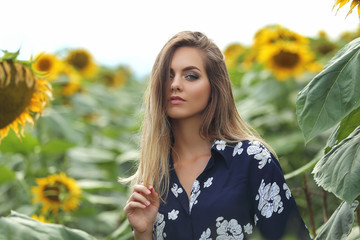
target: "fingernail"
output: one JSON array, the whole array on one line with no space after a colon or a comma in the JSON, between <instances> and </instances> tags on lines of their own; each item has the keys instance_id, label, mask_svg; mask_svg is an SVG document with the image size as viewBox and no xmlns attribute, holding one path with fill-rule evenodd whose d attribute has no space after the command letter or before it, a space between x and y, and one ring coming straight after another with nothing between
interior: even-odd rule
<instances>
[{"instance_id":1,"label":"fingernail","mask_svg":"<svg viewBox=\"0 0 360 240\"><path fill-rule=\"evenodd\" d=\"M146 201L146 205L149 206L151 203L148 201Z\"/></svg>"}]
</instances>

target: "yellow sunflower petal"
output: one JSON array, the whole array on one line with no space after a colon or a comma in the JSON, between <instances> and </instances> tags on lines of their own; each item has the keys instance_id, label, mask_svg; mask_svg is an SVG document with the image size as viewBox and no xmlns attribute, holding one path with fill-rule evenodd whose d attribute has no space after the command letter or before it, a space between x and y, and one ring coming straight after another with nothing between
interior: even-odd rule
<instances>
[{"instance_id":1,"label":"yellow sunflower petal","mask_svg":"<svg viewBox=\"0 0 360 240\"><path fill-rule=\"evenodd\" d=\"M5 127L5 128L0 129L0 142L1 144L1 140L7 136L10 129L9 127Z\"/></svg>"},{"instance_id":2,"label":"yellow sunflower petal","mask_svg":"<svg viewBox=\"0 0 360 240\"><path fill-rule=\"evenodd\" d=\"M351 15L352 11L355 7L356 6L360 3L359 2L358 0L353 0L350 6L350 9L346 16L347 17L350 13Z\"/></svg>"},{"instance_id":3,"label":"yellow sunflower petal","mask_svg":"<svg viewBox=\"0 0 360 240\"><path fill-rule=\"evenodd\" d=\"M50 222L46 220L46 219L43 215L39 215L39 216L35 214L34 214L30 217L38 221L45 223L50 223Z\"/></svg>"}]
</instances>

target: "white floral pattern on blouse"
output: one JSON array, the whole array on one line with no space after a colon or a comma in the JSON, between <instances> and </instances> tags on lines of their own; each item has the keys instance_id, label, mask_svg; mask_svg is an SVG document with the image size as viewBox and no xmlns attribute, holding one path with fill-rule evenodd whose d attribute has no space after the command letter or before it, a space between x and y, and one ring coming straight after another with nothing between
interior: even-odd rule
<instances>
[{"instance_id":1,"label":"white floral pattern on blouse","mask_svg":"<svg viewBox=\"0 0 360 240\"><path fill-rule=\"evenodd\" d=\"M266 148L265 148L263 144L258 141L249 141L250 145L247 149L248 156L249 155L254 155L254 158L259 161L258 169L262 169L266 164L271 162L271 156L270 151Z\"/></svg>"},{"instance_id":2,"label":"white floral pattern on blouse","mask_svg":"<svg viewBox=\"0 0 360 240\"><path fill-rule=\"evenodd\" d=\"M179 212L178 210L173 209L172 211L168 213L168 219L171 220L176 220L178 216Z\"/></svg>"},{"instance_id":3,"label":"white floral pattern on blouse","mask_svg":"<svg viewBox=\"0 0 360 240\"><path fill-rule=\"evenodd\" d=\"M285 195L287 199L291 199L290 198L292 195L290 190L287 184L285 182L283 185L283 190L285 191Z\"/></svg>"},{"instance_id":4,"label":"white floral pattern on blouse","mask_svg":"<svg viewBox=\"0 0 360 240\"><path fill-rule=\"evenodd\" d=\"M219 240L242 240L244 237L241 226L236 219L231 219L230 221L224 220L223 216L216 219L217 223L216 222L217 229L217 233L218 235L216 239Z\"/></svg>"},{"instance_id":5,"label":"white floral pattern on blouse","mask_svg":"<svg viewBox=\"0 0 360 240\"><path fill-rule=\"evenodd\" d=\"M248 234L252 234L253 227L252 226L249 222L248 224L244 226L244 232Z\"/></svg>"},{"instance_id":6,"label":"white floral pattern on blouse","mask_svg":"<svg viewBox=\"0 0 360 240\"><path fill-rule=\"evenodd\" d=\"M234 157L236 155L240 155L243 151L242 144L243 146L242 142L238 142L236 146L235 145L234 150L232 156Z\"/></svg>"},{"instance_id":7,"label":"white floral pattern on blouse","mask_svg":"<svg viewBox=\"0 0 360 240\"><path fill-rule=\"evenodd\" d=\"M255 200L259 200L258 209L264 217L269 218L271 217L274 212L276 212L280 214L283 210L283 203L281 200L281 196L279 195L280 189L276 182L272 183L265 184L264 180L262 179L260 186L258 190L258 194L256 196Z\"/></svg>"},{"instance_id":8,"label":"white floral pattern on blouse","mask_svg":"<svg viewBox=\"0 0 360 240\"><path fill-rule=\"evenodd\" d=\"M177 187L179 186L175 183L174 183L172 188L171 189L172 193L176 196L174 197L179 197L177 196L183 192L183 189L181 187Z\"/></svg>"},{"instance_id":9,"label":"white floral pattern on blouse","mask_svg":"<svg viewBox=\"0 0 360 240\"><path fill-rule=\"evenodd\" d=\"M215 142L217 150L221 151L225 150L226 146L226 142L222 140L216 140Z\"/></svg>"},{"instance_id":10,"label":"white floral pattern on blouse","mask_svg":"<svg viewBox=\"0 0 360 240\"><path fill-rule=\"evenodd\" d=\"M242 230L241 226L236 219L231 219L230 221L224 220L224 217L219 217L216 219L217 235L216 240L220 239L221 240L242 240L244 237L244 233L251 234L253 229L252 225L249 223L245 225L244 226ZM211 236L211 232L210 228L208 228L204 231L203 231L201 236L199 240L212 240Z\"/></svg>"},{"instance_id":11,"label":"white floral pattern on blouse","mask_svg":"<svg viewBox=\"0 0 360 240\"><path fill-rule=\"evenodd\" d=\"M209 177L205 183L204 181L204 188L207 188L211 186L212 184L213 177Z\"/></svg>"},{"instance_id":12,"label":"white floral pattern on blouse","mask_svg":"<svg viewBox=\"0 0 360 240\"><path fill-rule=\"evenodd\" d=\"M195 182L193 184L190 197L190 209L189 209L191 213L191 211L192 207L196 204L198 203L197 199L201 192L200 189L200 184L198 180L195 180Z\"/></svg>"},{"instance_id":13,"label":"white floral pattern on blouse","mask_svg":"<svg viewBox=\"0 0 360 240\"><path fill-rule=\"evenodd\" d=\"M166 233L164 231L165 226L164 215L160 213L158 213L155 221L154 226L156 230L155 235L155 239L160 240L164 240L165 237L166 239Z\"/></svg>"},{"instance_id":14,"label":"white floral pattern on blouse","mask_svg":"<svg viewBox=\"0 0 360 240\"><path fill-rule=\"evenodd\" d=\"M211 232L211 231L208 227L206 230L206 231L203 232L199 240L213 240L210 238Z\"/></svg>"}]
</instances>

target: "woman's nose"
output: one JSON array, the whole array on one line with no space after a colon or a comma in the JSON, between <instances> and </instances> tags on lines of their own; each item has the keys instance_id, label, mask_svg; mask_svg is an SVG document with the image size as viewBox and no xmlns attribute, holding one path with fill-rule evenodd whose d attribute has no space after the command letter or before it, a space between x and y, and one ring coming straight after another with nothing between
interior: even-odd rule
<instances>
[{"instance_id":1,"label":"woman's nose","mask_svg":"<svg viewBox=\"0 0 360 240\"><path fill-rule=\"evenodd\" d=\"M171 84L171 90L172 92L177 91L182 91L182 84L181 82L182 80L180 76L175 76Z\"/></svg>"}]
</instances>

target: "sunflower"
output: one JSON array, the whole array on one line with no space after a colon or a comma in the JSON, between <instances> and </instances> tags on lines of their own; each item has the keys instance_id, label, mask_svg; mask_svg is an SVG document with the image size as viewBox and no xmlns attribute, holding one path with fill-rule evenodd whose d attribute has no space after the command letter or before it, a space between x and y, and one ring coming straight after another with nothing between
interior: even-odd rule
<instances>
[{"instance_id":1,"label":"sunflower","mask_svg":"<svg viewBox=\"0 0 360 240\"><path fill-rule=\"evenodd\" d=\"M76 69L72 66L68 64L65 64L63 73L68 77L68 81L61 86L61 95L66 97L70 97L81 90L81 85L82 77Z\"/></svg>"},{"instance_id":2,"label":"sunflower","mask_svg":"<svg viewBox=\"0 0 360 240\"><path fill-rule=\"evenodd\" d=\"M66 212L77 209L79 204L79 199L81 194L81 190L76 181L72 178L67 177L65 173L61 172L60 174L54 174L44 178L37 178L35 182L39 185L32 188L32 192L34 196L33 201L34 203L38 202L42 203L42 212L45 213L50 210L56 215L59 209L62 209Z\"/></svg>"},{"instance_id":3,"label":"sunflower","mask_svg":"<svg viewBox=\"0 0 360 240\"><path fill-rule=\"evenodd\" d=\"M32 125L34 124L34 120L33 116L37 117L42 112L48 101L52 96L51 86L46 79L38 79L31 70L31 63L27 62L20 62L16 60L18 53L11 53L5 52L5 55L0 60L0 141L8 135L10 128L12 128L18 137L24 136L24 129L27 122ZM20 124L21 129L18 128Z\"/></svg>"},{"instance_id":4,"label":"sunflower","mask_svg":"<svg viewBox=\"0 0 360 240\"><path fill-rule=\"evenodd\" d=\"M93 77L97 74L98 70L98 66L95 63L91 54L87 51L83 49L74 49L76 50L71 50L68 54L67 59L66 57L66 62L71 65L76 69L85 77Z\"/></svg>"},{"instance_id":5,"label":"sunflower","mask_svg":"<svg viewBox=\"0 0 360 240\"><path fill-rule=\"evenodd\" d=\"M114 71L108 71L104 73L101 77L101 80L109 87L116 88L120 88L125 84L127 80L131 75L131 71L128 67L124 66L120 66Z\"/></svg>"},{"instance_id":6,"label":"sunflower","mask_svg":"<svg viewBox=\"0 0 360 240\"><path fill-rule=\"evenodd\" d=\"M239 57L244 53L245 49L241 44L237 43L232 43L225 48L224 52L225 58L225 62L229 69L230 68L235 68L237 65Z\"/></svg>"},{"instance_id":7,"label":"sunflower","mask_svg":"<svg viewBox=\"0 0 360 240\"><path fill-rule=\"evenodd\" d=\"M70 97L73 96L73 95L81 90L80 84L77 82L70 81L70 82L64 85L62 91L62 95L66 97Z\"/></svg>"},{"instance_id":8,"label":"sunflower","mask_svg":"<svg viewBox=\"0 0 360 240\"><path fill-rule=\"evenodd\" d=\"M307 45L309 40L305 37L282 26L278 24L277 25L273 25L267 26L261 29L255 34L254 39L253 47L256 48L261 47L265 45L272 44L276 44L280 42L296 43L297 44Z\"/></svg>"},{"instance_id":9,"label":"sunflower","mask_svg":"<svg viewBox=\"0 0 360 240\"><path fill-rule=\"evenodd\" d=\"M358 14L360 19L360 0L352 0L350 7L350 9L347 15L347 16L352 13L353 9L357 6L358 6ZM338 9L337 11L341 8L347 3L351 0L337 0L333 7L334 9L338 4Z\"/></svg>"},{"instance_id":10,"label":"sunflower","mask_svg":"<svg viewBox=\"0 0 360 240\"><path fill-rule=\"evenodd\" d=\"M311 51L307 48L301 45L295 44L277 44L275 45L270 45L266 47L261 48L261 51L259 51L258 60L261 63L274 74L278 80L282 81L289 77L297 76L306 71L308 65L314 61L314 57Z\"/></svg>"},{"instance_id":11,"label":"sunflower","mask_svg":"<svg viewBox=\"0 0 360 240\"><path fill-rule=\"evenodd\" d=\"M56 55L52 54L39 53L35 58L34 63L31 68L35 71L40 73L49 80L51 80L56 79L62 70L62 65L63 65L60 59L58 59Z\"/></svg>"}]
</instances>

